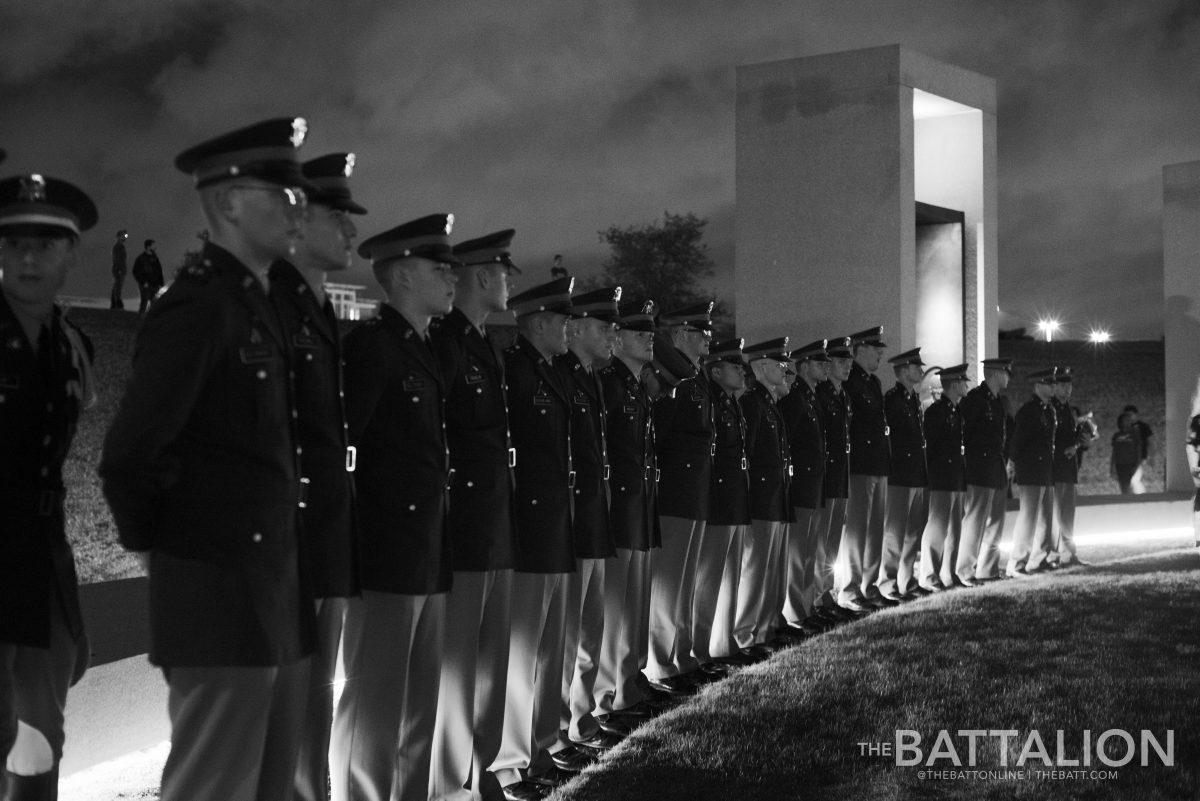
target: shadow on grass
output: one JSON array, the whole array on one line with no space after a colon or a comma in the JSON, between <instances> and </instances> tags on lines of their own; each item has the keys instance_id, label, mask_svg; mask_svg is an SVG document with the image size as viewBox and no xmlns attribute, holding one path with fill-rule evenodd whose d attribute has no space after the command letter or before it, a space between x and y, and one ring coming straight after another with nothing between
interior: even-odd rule
<instances>
[{"instance_id":1,"label":"shadow on grass","mask_svg":"<svg viewBox=\"0 0 1200 801\"><path fill-rule=\"evenodd\" d=\"M1194 798L1200 777L1200 672L1196 668L1200 647L1194 599L1199 567L1190 553L1178 551L1131 559L1132 564L1062 572L1051 577L1003 582L976 590L947 593L881 613L809 641L711 687L689 703L638 731L601 763L555 797L575 801L586 799L987 798L1123 799ZM1084 759L1083 730L1094 739L1107 729L1149 730L1165 742L1166 730L1174 730L1175 766L1132 763L1116 769L1112 778L1038 778L1033 770L1048 770L1038 756L1018 769L1015 763L1031 732L1038 732L1053 759L1058 730L1063 732L1066 759ZM941 729L954 738L963 729L1012 730L1018 733L1002 759L998 736L980 739L974 767L997 775L933 781L919 766L899 766L891 756L865 755L860 744L895 743L898 729L918 732L926 756ZM953 739L967 770L966 739ZM953 768L947 758L932 767Z\"/></svg>"}]
</instances>

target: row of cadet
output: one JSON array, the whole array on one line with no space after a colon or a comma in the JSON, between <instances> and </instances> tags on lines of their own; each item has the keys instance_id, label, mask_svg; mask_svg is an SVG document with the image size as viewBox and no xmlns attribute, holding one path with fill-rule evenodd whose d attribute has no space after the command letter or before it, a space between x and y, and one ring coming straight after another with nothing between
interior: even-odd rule
<instances>
[{"instance_id":1,"label":"row of cadet","mask_svg":"<svg viewBox=\"0 0 1200 801\"><path fill-rule=\"evenodd\" d=\"M1023 511L1009 572L1024 576L1050 560L1036 511L1058 500L1065 519L1072 477L1058 474L1066 423L1049 399L1070 373L1040 373L1011 433L1001 398L1011 363L988 359L982 384L967 395L967 366L942 369L943 397L922 415L911 388L923 371L917 350L893 359L899 386L884 396L875 373L884 345L879 329L790 351L787 341L711 343L711 303L659 314L652 299L624 299L615 287L573 297L567 276L508 297L519 270L510 257L511 229L452 246L453 215L429 215L370 237L358 246L387 296L378 316L341 338L323 286L327 274L349 266L361 207L350 194L353 154L298 160L307 122L289 117L252 125L185 150L175 164L192 178L211 234L201 254L150 308L137 334L132 373L104 444L99 475L123 545L138 555L149 574L150 657L167 679L172 738L160 792L167 799L333 799L540 798L696 687L832 624L926 591L994 578L1011 454ZM5 504L22 536L0 543L0 687L0 752L7 753L3 799L54 798L67 687L83 674L87 649L63 518L62 468L80 412L93 395L91 344L53 303L97 210L81 190L54 178L29 173L0 181L0 256L5 270L0 320ZM499 354L485 326L488 316L508 309L517 315L518 342ZM1065 562L1076 560L1067 523L1058 527ZM335 706L338 664L345 678Z\"/></svg>"}]
</instances>

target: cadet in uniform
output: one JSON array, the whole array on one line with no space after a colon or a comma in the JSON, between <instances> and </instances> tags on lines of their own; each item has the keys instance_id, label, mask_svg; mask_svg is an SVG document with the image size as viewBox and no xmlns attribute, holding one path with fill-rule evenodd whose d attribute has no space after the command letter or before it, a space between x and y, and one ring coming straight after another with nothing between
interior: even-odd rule
<instances>
[{"instance_id":1,"label":"cadet in uniform","mask_svg":"<svg viewBox=\"0 0 1200 801\"><path fill-rule=\"evenodd\" d=\"M896 375L896 383L884 397L884 408L889 432L890 452L887 498L884 525L885 532L882 558L880 590L885 599L897 602L917 587L917 574L921 551L921 539L928 513L926 447L918 385L922 379L924 364L920 357L920 348L915 348L888 359Z\"/></svg>"},{"instance_id":2,"label":"cadet in uniform","mask_svg":"<svg viewBox=\"0 0 1200 801\"><path fill-rule=\"evenodd\" d=\"M549 751L558 742L567 610L566 577L576 569L572 523L573 490L576 477L571 448L571 395L553 365L553 357L567 353L566 326L570 316L573 278L563 277L532 288L511 299L508 306L516 315L519 332L518 342L504 353L512 439L516 448L515 489L516 562L513 580L511 636L503 740L492 770L509 799L540 798L558 775Z\"/></svg>"},{"instance_id":3,"label":"cadet in uniform","mask_svg":"<svg viewBox=\"0 0 1200 801\"><path fill-rule=\"evenodd\" d=\"M876 327L850 336L854 362L844 386L851 405L849 470L850 474L846 519L841 547L845 555L846 574L840 592L839 603L855 612L896 604L883 598L876 584L879 580L889 465L888 431L883 405L883 393L879 379L874 374L885 346L882 340L882 328Z\"/></svg>"},{"instance_id":4,"label":"cadet in uniform","mask_svg":"<svg viewBox=\"0 0 1200 801\"><path fill-rule=\"evenodd\" d=\"M64 531L62 466L70 449L80 412L94 401L91 342L61 313L54 300L78 258L79 236L98 221L95 206L85 193L69 183L36 173L0 180L0 486L0 502L3 506L3 534L0 538L0 768L0 798L13 801L57 799L58 766L64 742L63 714L68 688L81 677L87 665L88 649L80 610L73 554Z\"/></svg>"},{"instance_id":5,"label":"cadet in uniform","mask_svg":"<svg viewBox=\"0 0 1200 801\"><path fill-rule=\"evenodd\" d=\"M436 799L498 798L500 789L488 769L500 749L509 654L510 613L515 544L512 511L514 451L509 430L503 364L484 327L489 315L506 312L513 274L520 274L509 254L515 231L508 229L457 244L453 251L456 285L453 311L431 325L432 344L443 372L447 392L445 408L451 475L446 531L454 577L446 602L446 637L441 659L441 674L433 755L430 797Z\"/></svg>"},{"instance_id":6,"label":"cadet in uniform","mask_svg":"<svg viewBox=\"0 0 1200 801\"><path fill-rule=\"evenodd\" d=\"M928 518L921 538L920 583L923 588L932 591L940 591L954 586L956 553L961 534L965 485L964 464L963 423L959 406L968 388L967 364L938 369L943 394L925 410L924 429L927 445L928 485ZM961 579L961 583L974 586L973 575Z\"/></svg>"},{"instance_id":7,"label":"cadet in uniform","mask_svg":"<svg viewBox=\"0 0 1200 801\"><path fill-rule=\"evenodd\" d=\"M336 153L303 163L303 173L310 186L308 204L295 254L271 266L269 294L291 348L302 473L306 491L302 519L305 551L311 568L312 589L317 611L317 652L312 669L308 710L298 764L295 793L302 801L325 801L328 784L328 755L333 708L333 685L346 608L346 598L359 593L358 554L354 514L353 461L345 418L341 344L336 314L323 289L327 271L341 271L352 265L355 228L347 215L366 213L352 198L347 180L354 165L354 154Z\"/></svg>"},{"instance_id":8,"label":"cadet in uniform","mask_svg":"<svg viewBox=\"0 0 1200 801\"><path fill-rule=\"evenodd\" d=\"M982 362L984 381L968 393L959 406L963 428L965 494L962 529L955 569L956 583L965 584L1000 579L999 544L1003 533L1006 508L1008 478L1006 470L1007 436L1007 417L1001 396L1011 379L1012 359L990 358Z\"/></svg>"},{"instance_id":9,"label":"cadet in uniform","mask_svg":"<svg viewBox=\"0 0 1200 801\"><path fill-rule=\"evenodd\" d=\"M819 583L816 561L825 534L818 527L827 456L825 439L816 387L829 376L830 359L826 350L827 340L821 339L792 351L789 358L796 364L798 379L790 391L779 403L788 434L792 476L790 492L794 518L788 533L788 550L785 561L786 591L782 613L789 626L798 627L813 614Z\"/></svg>"},{"instance_id":10,"label":"cadet in uniform","mask_svg":"<svg viewBox=\"0 0 1200 801\"><path fill-rule=\"evenodd\" d=\"M706 524L714 438L711 389L699 366L710 350L712 301L661 314L659 324L668 336L655 338L656 358L680 379L671 392L657 398L654 408L660 475L659 494L662 546L653 563L650 618L650 651L646 674L654 688L668 692L691 692L695 686L699 664L692 652L692 613L696 560Z\"/></svg>"},{"instance_id":11,"label":"cadet in uniform","mask_svg":"<svg viewBox=\"0 0 1200 801\"><path fill-rule=\"evenodd\" d=\"M343 646L347 680L335 714L331 754L332 798L412 800L428 798L447 592L452 582L449 546L445 533L449 460L444 415L446 384L428 339L431 319L451 311L456 280L451 270L454 259L449 241L454 216L435 213L395 227L363 241L357 252L372 262L373 273L386 295L378 316L354 329L345 340L346 403L351 442L357 450L356 480L362 554L362 597L349 600Z\"/></svg>"},{"instance_id":12,"label":"cadet in uniform","mask_svg":"<svg viewBox=\"0 0 1200 801\"><path fill-rule=\"evenodd\" d=\"M296 154L308 127L302 117L268 120L195 146L176 157L176 167L193 177L211 234L198 263L183 271L166 294L152 305L139 331L127 390L105 439L99 474L124 547L138 553L149 574L151 661L163 668L170 691L171 749L163 771L161 797L166 801L290 798L292 792L315 639L315 616L300 525L302 478L289 340L267 295L268 268L293 249L305 203L304 180Z\"/></svg>"},{"instance_id":13,"label":"cadet in uniform","mask_svg":"<svg viewBox=\"0 0 1200 801\"><path fill-rule=\"evenodd\" d=\"M1020 503L1007 569L1009 576L1022 576L1042 570L1046 554L1034 540L1039 530L1038 519L1041 514L1049 521L1053 513L1053 463L1055 448L1056 413L1051 401L1056 376L1054 368L1031 373L1034 395L1018 410L1010 451L1015 470L1014 483Z\"/></svg>"},{"instance_id":14,"label":"cadet in uniform","mask_svg":"<svg viewBox=\"0 0 1200 801\"><path fill-rule=\"evenodd\" d=\"M602 751L616 745L621 738L602 730L592 714L595 708L594 693L604 629L604 589L606 560L616 554L609 520L610 474L606 428L608 415L595 365L611 358L621 292L620 287L608 287L575 296L572 300L572 318L568 323L568 352L554 359L560 380L571 396L571 446L575 472L573 525L576 571L566 577L568 600L563 679L563 726L571 743Z\"/></svg>"},{"instance_id":15,"label":"cadet in uniform","mask_svg":"<svg viewBox=\"0 0 1200 801\"><path fill-rule=\"evenodd\" d=\"M750 523L749 488L749 467L746 450L746 423L737 395L745 390L746 383L742 350L745 341L739 338L712 344L705 366L712 389L715 442L706 526L701 548L713 551L697 561L711 571L703 575L697 574L693 612L693 651L702 663L708 663L710 671L717 669L711 659L741 662L738 646L733 635L744 534Z\"/></svg>"},{"instance_id":16,"label":"cadet in uniform","mask_svg":"<svg viewBox=\"0 0 1200 801\"><path fill-rule=\"evenodd\" d=\"M849 336L828 340L826 351L830 358L829 378L817 385L816 395L826 447L826 460L820 512L816 527L820 538L816 559L817 587L816 611L825 623L831 623L847 619L852 613L838 604L837 574L848 497L851 406L843 385L853 365ZM858 612L865 612L867 608L859 606Z\"/></svg>"},{"instance_id":17,"label":"cadet in uniform","mask_svg":"<svg viewBox=\"0 0 1200 801\"><path fill-rule=\"evenodd\" d=\"M1050 563L1061 566L1086 564L1078 558L1073 536L1079 463L1078 452L1088 442L1087 433L1080 431L1080 426L1070 402L1073 390L1071 368L1065 367L1057 371L1053 402L1056 412L1055 452L1053 468L1054 488L1054 532L1050 540Z\"/></svg>"},{"instance_id":18,"label":"cadet in uniform","mask_svg":"<svg viewBox=\"0 0 1200 801\"><path fill-rule=\"evenodd\" d=\"M777 402L787 391L783 364L788 360L788 336L745 347L745 355L754 373L755 383L739 398L746 422L746 452L749 465L749 502L751 522L744 538L733 636L742 652L771 641L783 606L784 578L786 574L787 530L793 512L789 492L790 450L788 433Z\"/></svg>"},{"instance_id":19,"label":"cadet in uniform","mask_svg":"<svg viewBox=\"0 0 1200 801\"><path fill-rule=\"evenodd\" d=\"M657 503L657 472L652 402L640 376L653 357L655 302L632 299L621 302L619 325L612 363L599 372L608 418L611 503L610 520L616 553L605 565L605 614L603 642L595 692L597 718L609 731L632 728L629 716L646 717L651 711L640 683L641 671L646 665L648 654L648 623L652 550L661 544Z\"/></svg>"}]
</instances>

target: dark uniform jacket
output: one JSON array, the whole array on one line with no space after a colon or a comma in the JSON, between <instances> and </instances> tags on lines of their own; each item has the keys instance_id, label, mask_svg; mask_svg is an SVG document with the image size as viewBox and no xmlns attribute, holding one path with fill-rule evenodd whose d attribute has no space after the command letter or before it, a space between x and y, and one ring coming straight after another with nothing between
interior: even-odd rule
<instances>
[{"instance_id":1,"label":"dark uniform jacket","mask_svg":"<svg viewBox=\"0 0 1200 801\"><path fill-rule=\"evenodd\" d=\"M850 430L851 409L849 399L844 390L836 387L832 381L827 380L817 384L816 397L826 444L826 459L822 498L822 506L826 498L848 498L849 455L851 451Z\"/></svg>"},{"instance_id":2,"label":"dark uniform jacket","mask_svg":"<svg viewBox=\"0 0 1200 801\"><path fill-rule=\"evenodd\" d=\"M1055 410L1050 402L1043 402L1035 396L1029 399L1017 412L1010 454L1015 466L1014 484L1031 486L1051 486L1053 482L1053 460L1055 452L1055 430L1057 424Z\"/></svg>"},{"instance_id":3,"label":"dark uniform jacket","mask_svg":"<svg viewBox=\"0 0 1200 801\"><path fill-rule=\"evenodd\" d=\"M963 420L958 407L944 395L926 409L924 417L924 428L927 446L928 484L930 490L958 492L966 490L963 436Z\"/></svg>"},{"instance_id":4,"label":"dark uniform jacket","mask_svg":"<svg viewBox=\"0 0 1200 801\"><path fill-rule=\"evenodd\" d=\"M165 666L267 666L288 663L313 652L314 615L311 589L304 574L299 519L300 475L287 337L259 280L228 251L207 242L198 262L184 271L160 301L152 306L139 331L126 393L106 437L99 474L124 547L136 551L151 551L150 583L151 662Z\"/></svg>"},{"instance_id":5,"label":"dark uniform jacket","mask_svg":"<svg viewBox=\"0 0 1200 801\"><path fill-rule=\"evenodd\" d=\"M611 472L610 484L611 494L610 524L615 547L643 551L661 545L657 498L658 473L655 450L655 435L652 403L642 383L620 359L613 359L612 363L599 373L605 401Z\"/></svg>"},{"instance_id":6,"label":"dark uniform jacket","mask_svg":"<svg viewBox=\"0 0 1200 801\"><path fill-rule=\"evenodd\" d=\"M504 351L512 438L517 451L515 478L516 571L531 573L567 573L576 570L572 518L574 470L571 443L571 395L552 366L525 337L519 336L516 344Z\"/></svg>"},{"instance_id":7,"label":"dark uniform jacket","mask_svg":"<svg viewBox=\"0 0 1200 801\"><path fill-rule=\"evenodd\" d=\"M698 373L678 383L673 392L655 400L654 410L659 464L661 471L659 490L660 514L692 520L707 520L714 438L711 391L708 379Z\"/></svg>"},{"instance_id":8,"label":"dark uniform jacket","mask_svg":"<svg viewBox=\"0 0 1200 801\"><path fill-rule=\"evenodd\" d=\"M1079 462L1077 458L1077 451L1068 456L1065 451L1072 446L1079 446L1085 441L1080 438L1075 417L1070 405L1054 398L1050 401L1054 407L1056 415L1055 450L1052 470L1054 483L1076 484L1078 480Z\"/></svg>"},{"instance_id":9,"label":"dark uniform jacket","mask_svg":"<svg viewBox=\"0 0 1200 801\"><path fill-rule=\"evenodd\" d=\"M450 548L445 534L449 465L443 406L446 393L444 381L431 347L400 312L388 304L380 305L379 316L351 330L345 342L347 416L352 444L357 448L356 484L358 492L363 589L397 594L420 595L443 593L451 588Z\"/></svg>"},{"instance_id":10,"label":"dark uniform jacket","mask_svg":"<svg viewBox=\"0 0 1200 801\"><path fill-rule=\"evenodd\" d=\"M1008 451L1006 413L1003 401L993 393L989 385L985 382L970 390L957 407L962 417L963 432L965 476L966 484L989 488L1002 489L1007 487L1006 459Z\"/></svg>"},{"instance_id":11,"label":"dark uniform jacket","mask_svg":"<svg viewBox=\"0 0 1200 801\"><path fill-rule=\"evenodd\" d=\"M609 468L606 435L607 415L598 376L593 372L588 372L572 351L555 359L555 365L563 384L571 394L571 438L573 462L575 470L573 527L576 558L605 558L615 555L615 547L610 530L609 511Z\"/></svg>"},{"instance_id":12,"label":"dark uniform jacket","mask_svg":"<svg viewBox=\"0 0 1200 801\"><path fill-rule=\"evenodd\" d=\"M789 446L792 471L790 490L791 500L794 507L813 509L820 508L827 460L826 443L817 393L803 378L799 378L789 393L778 402L789 437Z\"/></svg>"},{"instance_id":13,"label":"dark uniform jacket","mask_svg":"<svg viewBox=\"0 0 1200 801\"><path fill-rule=\"evenodd\" d=\"M49 648L51 599L57 594L73 637L82 633L74 559L64 531L62 466L75 434L78 417L92 388L88 384L92 354L91 342L55 308L43 352L36 352L2 294L0 294L0 643Z\"/></svg>"},{"instance_id":14,"label":"dark uniform jacket","mask_svg":"<svg viewBox=\"0 0 1200 801\"><path fill-rule=\"evenodd\" d=\"M161 263L156 254L147 252L143 252L135 258L132 270L135 280L140 284L155 287L163 286L164 280Z\"/></svg>"},{"instance_id":15,"label":"dark uniform jacket","mask_svg":"<svg viewBox=\"0 0 1200 801\"><path fill-rule=\"evenodd\" d=\"M336 316L328 299L320 306L310 287L295 267L282 260L271 267L269 294L291 346L299 443L303 450L301 465L305 483L305 506L301 514L306 551L308 555L314 595L319 598L352 596L359 592L358 551L354 502L354 486L345 411L341 345Z\"/></svg>"},{"instance_id":16,"label":"dark uniform jacket","mask_svg":"<svg viewBox=\"0 0 1200 801\"><path fill-rule=\"evenodd\" d=\"M851 474L882 476L887 476L890 470L889 459L888 429L883 406L883 394L880 381L874 374L869 374L855 361L843 386L851 405L849 470Z\"/></svg>"},{"instance_id":17,"label":"dark uniform jacket","mask_svg":"<svg viewBox=\"0 0 1200 801\"><path fill-rule=\"evenodd\" d=\"M885 416L889 433L890 450L889 471L889 486L924 487L928 485L923 419L918 394L908 391L902 384L896 383L884 396Z\"/></svg>"},{"instance_id":18,"label":"dark uniform jacket","mask_svg":"<svg viewBox=\"0 0 1200 801\"><path fill-rule=\"evenodd\" d=\"M768 521L792 521L792 506L789 493L790 454L788 433L778 406L768 389L759 383L755 383L741 396L740 401L746 421L746 450L749 463L750 487L750 510L752 519Z\"/></svg>"},{"instance_id":19,"label":"dark uniform jacket","mask_svg":"<svg viewBox=\"0 0 1200 801\"><path fill-rule=\"evenodd\" d=\"M707 522L714 525L728 526L749 524L751 520L749 500L749 463L746 450L746 424L741 405L738 400L718 387L712 386L713 409L715 429L715 452L713 461Z\"/></svg>"},{"instance_id":20,"label":"dark uniform jacket","mask_svg":"<svg viewBox=\"0 0 1200 801\"><path fill-rule=\"evenodd\" d=\"M514 565L515 534L512 517L514 452L510 436L503 365L491 342L457 308L431 325L431 341L443 372L447 393L445 411L452 472L446 530L454 571L481 571L511 569Z\"/></svg>"}]
</instances>

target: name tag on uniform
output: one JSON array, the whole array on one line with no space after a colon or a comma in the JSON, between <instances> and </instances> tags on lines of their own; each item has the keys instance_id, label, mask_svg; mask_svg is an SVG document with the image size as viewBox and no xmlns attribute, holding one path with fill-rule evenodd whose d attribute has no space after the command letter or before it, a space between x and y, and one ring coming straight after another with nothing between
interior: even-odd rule
<instances>
[{"instance_id":1,"label":"name tag on uniform","mask_svg":"<svg viewBox=\"0 0 1200 801\"><path fill-rule=\"evenodd\" d=\"M581 393L575 395L574 400L575 404L585 408L590 406L590 402L588 398Z\"/></svg>"},{"instance_id":2,"label":"name tag on uniform","mask_svg":"<svg viewBox=\"0 0 1200 801\"><path fill-rule=\"evenodd\" d=\"M241 362L245 364L254 364L272 361L274 357L273 349L267 345L252 345L240 347L238 351Z\"/></svg>"},{"instance_id":3,"label":"name tag on uniform","mask_svg":"<svg viewBox=\"0 0 1200 801\"><path fill-rule=\"evenodd\" d=\"M410 376L402 382L403 390L407 392L428 388L429 382L424 378L417 376Z\"/></svg>"},{"instance_id":4,"label":"name tag on uniform","mask_svg":"<svg viewBox=\"0 0 1200 801\"><path fill-rule=\"evenodd\" d=\"M19 389L21 385L20 376L14 375L6 375L0 374L0 389L5 390L14 390Z\"/></svg>"},{"instance_id":5,"label":"name tag on uniform","mask_svg":"<svg viewBox=\"0 0 1200 801\"><path fill-rule=\"evenodd\" d=\"M533 395L532 401L535 406L548 406L552 405L552 399L547 395L543 394Z\"/></svg>"},{"instance_id":6,"label":"name tag on uniform","mask_svg":"<svg viewBox=\"0 0 1200 801\"><path fill-rule=\"evenodd\" d=\"M467 385L474 385L483 383L485 380L485 376L481 373L477 371L472 371L465 376L465 381Z\"/></svg>"},{"instance_id":7,"label":"name tag on uniform","mask_svg":"<svg viewBox=\"0 0 1200 801\"><path fill-rule=\"evenodd\" d=\"M317 341L314 336L298 333L293 335L292 342L295 347L305 349L311 349L317 347Z\"/></svg>"},{"instance_id":8,"label":"name tag on uniform","mask_svg":"<svg viewBox=\"0 0 1200 801\"><path fill-rule=\"evenodd\" d=\"M691 400L700 401L704 400L704 393L697 388L693 387L690 396Z\"/></svg>"},{"instance_id":9,"label":"name tag on uniform","mask_svg":"<svg viewBox=\"0 0 1200 801\"><path fill-rule=\"evenodd\" d=\"M635 414L637 411L637 406L633 404L623 404L622 409L623 413L630 414Z\"/></svg>"}]
</instances>

